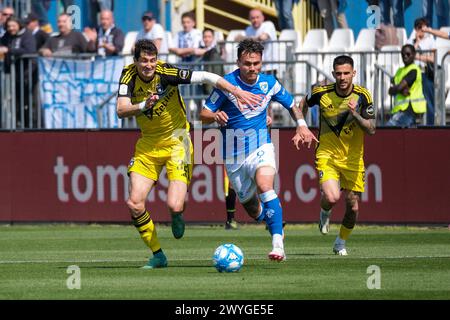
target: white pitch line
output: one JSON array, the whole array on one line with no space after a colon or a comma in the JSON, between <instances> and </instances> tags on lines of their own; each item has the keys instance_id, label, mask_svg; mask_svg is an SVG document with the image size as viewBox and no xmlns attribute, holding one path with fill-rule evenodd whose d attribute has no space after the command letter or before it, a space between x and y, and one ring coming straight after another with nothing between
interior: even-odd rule
<instances>
[{"instance_id":1,"label":"white pitch line","mask_svg":"<svg viewBox=\"0 0 450 320\"><path fill-rule=\"evenodd\" d=\"M34 260L0 261L0 265L13 264L41 264L64 263L106 263L129 262L144 262L146 259L128 259L124 260L112 259L100 259L96 260ZM288 255L287 260L290 261L294 260L297 261L305 260L322 259L344 259L349 260L362 259L366 260L371 259L422 259L445 258L450 258L450 255L430 256L402 256L380 257L363 257L351 256L341 257L333 255L326 255L314 257L306 256L308 257L297 257L293 255L291 256ZM210 261L213 259L192 259L177 258L173 259L168 260L170 261ZM267 257L250 257L245 260L267 260Z\"/></svg>"}]
</instances>

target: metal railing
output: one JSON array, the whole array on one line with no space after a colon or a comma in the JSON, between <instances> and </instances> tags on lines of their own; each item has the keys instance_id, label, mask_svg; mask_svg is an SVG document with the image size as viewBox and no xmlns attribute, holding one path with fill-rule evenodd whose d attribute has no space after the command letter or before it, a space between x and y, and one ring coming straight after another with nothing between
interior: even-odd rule
<instances>
[{"instance_id":1,"label":"metal railing","mask_svg":"<svg viewBox=\"0 0 450 320\"><path fill-rule=\"evenodd\" d=\"M36 63L37 55L25 55L12 61L9 71L4 69L5 65L0 62L0 129L13 130L40 129L46 127L43 116ZM295 52L295 46L293 42L285 41L282 46L278 41L279 48L283 47L283 60L275 60L265 61L266 64L273 64L277 72L276 76L280 82L294 97L298 103L315 85L335 82L331 75L333 57L344 52ZM394 66L389 69L381 63L380 55L388 56L393 55L399 56L400 52L396 51L377 52L373 51L360 51L344 53L354 57L357 74L355 82L369 89L373 94L374 103L378 112L378 125L384 125L386 119L392 108L392 98L386 103L387 90L394 73ZM210 92L206 92L198 85L181 85L180 89L187 107L189 121L196 121L202 107ZM177 56L160 54L160 59L174 63L178 66L195 70L203 70L209 66L214 67L223 67L224 72L230 72L236 68L234 52L227 52L226 61L214 62L205 62L200 60L188 63L177 62ZM445 92L445 80L447 76L445 68L435 69L440 71L435 74L435 100L437 124L446 125ZM108 93L96 107L99 128L105 127L108 122L110 114L102 112L105 106L109 104L116 97L116 93ZM272 108L277 116L274 122L274 126L294 126L287 111L275 103ZM120 127L125 128L136 127L135 118L121 120ZM307 120L309 124L314 126L318 124L318 112L310 113ZM96 57L91 54L71 55L65 58L92 59ZM233 47L236 43L222 43ZM449 54L445 54L443 62Z\"/></svg>"}]
</instances>

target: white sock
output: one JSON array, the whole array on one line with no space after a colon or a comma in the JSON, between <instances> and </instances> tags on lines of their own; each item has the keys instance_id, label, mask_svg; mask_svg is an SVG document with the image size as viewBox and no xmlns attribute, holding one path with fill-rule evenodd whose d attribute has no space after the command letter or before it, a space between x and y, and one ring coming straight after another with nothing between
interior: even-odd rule
<instances>
[{"instance_id":1,"label":"white sock","mask_svg":"<svg viewBox=\"0 0 450 320\"><path fill-rule=\"evenodd\" d=\"M276 247L284 249L283 239L281 234L273 234L272 239L272 244L274 248Z\"/></svg>"}]
</instances>

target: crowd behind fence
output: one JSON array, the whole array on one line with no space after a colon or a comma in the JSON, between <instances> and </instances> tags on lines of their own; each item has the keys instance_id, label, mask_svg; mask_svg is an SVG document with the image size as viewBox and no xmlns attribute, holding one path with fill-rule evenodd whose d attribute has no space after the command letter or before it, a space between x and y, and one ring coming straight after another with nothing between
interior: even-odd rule
<instances>
[{"instance_id":1,"label":"crowd behind fence","mask_svg":"<svg viewBox=\"0 0 450 320\"><path fill-rule=\"evenodd\" d=\"M348 52L336 51L318 52L296 51L294 41L276 41L279 59L263 62L276 66L276 76L280 82L295 98L297 103L316 85L334 82L331 72L333 58L341 54L349 54L354 58L356 73L354 83L367 87L372 94L377 113L377 126L383 126L389 117L393 106L393 99L387 92L396 70L403 65L399 51L356 51ZM0 97L1 101L0 120L0 129L8 130L41 129L49 128L44 112L40 87L39 59L47 59L36 55L24 55L11 61L11 67L6 70L4 63L0 61ZM434 76L435 104L435 125L446 125L450 123L447 119L450 109L450 105L446 105L446 84L449 78L448 63L450 56L447 52L439 62L436 54L434 62L436 72ZM198 85L182 85L181 92L187 107L189 122L197 121L202 107L209 94ZM204 70L211 66L222 66L225 73L233 71L236 67L237 54L233 51L227 54L224 61L209 62L197 61L181 64L173 54L161 54L159 58L173 63L180 67L196 70ZM94 105L97 121L95 126L99 128L110 128L111 118L116 114L101 111L108 105L115 104L118 86L116 90L104 95ZM286 127L295 126L288 113L277 103L272 103L273 126ZM73 59L92 61L100 59L113 59L87 54L57 57L69 61ZM132 128L137 126L134 119L116 120L120 123L113 128ZM318 111L313 109L308 114L307 122L314 127L318 125ZM221 46L236 48L237 42L222 42ZM132 56L123 56L119 58L128 62L132 61ZM426 124L425 117L417 125Z\"/></svg>"}]
</instances>

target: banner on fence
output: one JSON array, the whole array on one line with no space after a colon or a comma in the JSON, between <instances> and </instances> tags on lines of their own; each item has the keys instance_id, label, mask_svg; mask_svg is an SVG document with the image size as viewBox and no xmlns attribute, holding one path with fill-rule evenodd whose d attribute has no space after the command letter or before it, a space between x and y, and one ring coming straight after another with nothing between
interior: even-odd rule
<instances>
[{"instance_id":1,"label":"banner on fence","mask_svg":"<svg viewBox=\"0 0 450 320\"><path fill-rule=\"evenodd\" d=\"M100 105L117 91L120 75L124 65L123 58L119 57L91 60L67 60L56 58L39 58L39 65L41 106L43 110L45 128L53 129L66 128L120 128L120 122L116 114L116 98L112 98L100 109Z\"/></svg>"}]
</instances>

